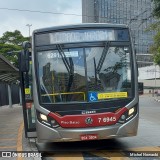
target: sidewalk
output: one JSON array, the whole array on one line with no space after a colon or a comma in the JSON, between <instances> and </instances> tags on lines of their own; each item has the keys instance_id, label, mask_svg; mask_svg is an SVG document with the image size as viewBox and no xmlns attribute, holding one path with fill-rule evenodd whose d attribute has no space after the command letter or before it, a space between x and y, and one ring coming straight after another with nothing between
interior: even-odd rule
<instances>
[{"instance_id":1,"label":"sidewalk","mask_svg":"<svg viewBox=\"0 0 160 160\"><path fill-rule=\"evenodd\" d=\"M155 101L160 102L160 96L155 96L154 99Z\"/></svg>"},{"instance_id":2,"label":"sidewalk","mask_svg":"<svg viewBox=\"0 0 160 160\"><path fill-rule=\"evenodd\" d=\"M146 96L151 97L155 100L155 101L160 102L160 95L147 94L142 94L144 95L140 95L140 97L148 97Z\"/></svg>"},{"instance_id":3,"label":"sidewalk","mask_svg":"<svg viewBox=\"0 0 160 160\"><path fill-rule=\"evenodd\" d=\"M9 106L4 106L0 107L0 156L1 156L3 150L4 152L11 151L37 151L37 150L35 146L35 141L30 141L24 137L24 129L23 118L22 107L18 105L13 105L12 109L11 107L10 109ZM22 160L31 159L29 160L35 159L33 158L26 158L18 157L4 158L0 157L0 158L0 160ZM36 159L40 159L41 158L34 158Z\"/></svg>"}]
</instances>

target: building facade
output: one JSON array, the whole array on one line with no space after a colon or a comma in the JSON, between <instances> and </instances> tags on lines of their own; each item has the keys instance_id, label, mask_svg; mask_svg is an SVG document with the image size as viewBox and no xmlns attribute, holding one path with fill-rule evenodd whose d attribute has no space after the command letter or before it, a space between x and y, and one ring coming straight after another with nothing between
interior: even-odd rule
<instances>
[{"instance_id":1,"label":"building facade","mask_svg":"<svg viewBox=\"0 0 160 160\"><path fill-rule=\"evenodd\" d=\"M84 23L112 23L123 24L127 24L131 29L132 38L134 43L136 54L144 54L148 54L149 47L153 42L153 35L156 33L149 31L148 33L146 30L150 25L151 24L155 22L155 20L152 16L151 12L152 12L153 5L151 0L82 0L82 16L83 14L82 21ZM139 67L144 66L150 64L141 63L140 62ZM144 56L144 62L146 58L144 55ZM148 60L152 62L152 59Z\"/></svg>"}]
</instances>

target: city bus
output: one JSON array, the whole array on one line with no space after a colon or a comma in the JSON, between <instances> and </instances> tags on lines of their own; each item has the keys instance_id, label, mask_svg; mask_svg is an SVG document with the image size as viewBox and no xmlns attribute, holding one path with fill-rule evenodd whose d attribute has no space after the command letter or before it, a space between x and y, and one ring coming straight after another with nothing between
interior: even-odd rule
<instances>
[{"instance_id":1,"label":"city bus","mask_svg":"<svg viewBox=\"0 0 160 160\"><path fill-rule=\"evenodd\" d=\"M78 24L62 26L57 26L34 30L32 36L32 46L28 43L24 43L24 49L20 54L20 74L26 74L29 70L29 64L33 66L31 71L32 81L26 89L23 83L22 92L29 95L32 89L33 94L32 102L35 108L34 112L35 118L33 121L36 127L36 135L39 142L64 142L75 141L96 140L122 137L135 136L137 133L139 114L139 108L137 71L137 67L135 55L129 29L127 25L113 24L104 24L99 23L95 24ZM31 108L31 103L24 103L25 108ZM31 61L29 54L29 49L31 46ZM23 77L20 81L24 81ZM33 112L30 116L33 117ZM129 83L132 85L125 85Z\"/></svg>"}]
</instances>

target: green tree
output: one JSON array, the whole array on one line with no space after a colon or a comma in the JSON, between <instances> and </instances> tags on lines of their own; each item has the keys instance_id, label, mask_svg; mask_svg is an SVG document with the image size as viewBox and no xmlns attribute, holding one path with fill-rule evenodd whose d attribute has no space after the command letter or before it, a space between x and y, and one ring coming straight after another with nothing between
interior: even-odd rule
<instances>
[{"instance_id":1,"label":"green tree","mask_svg":"<svg viewBox=\"0 0 160 160\"><path fill-rule=\"evenodd\" d=\"M14 32L10 32L8 31L4 33L2 37L0 37L0 54L1 54L7 58L10 62L16 66L18 66L18 51L22 50L21 44L23 44L21 43L30 39L28 37L24 37L21 33L20 31L16 30Z\"/></svg>"},{"instance_id":2,"label":"green tree","mask_svg":"<svg viewBox=\"0 0 160 160\"><path fill-rule=\"evenodd\" d=\"M153 15L158 18L160 18L160 0L152 0L154 4Z\"/></svg>"},{"instance_id":3,"label":"green tree","mask_svg":"<svg viewBox=\"0 0 160 160\"><path fill-rule=\"evenodd\" d=\"M152 0L154 4L154 6L152 14L157 20L155 23L150 26L147 30L150 31L155 31L156 33L154 37L153 36L154 43L149 49L149 51L152 55L153 53L153 59L156 64L160 66L160 0Z\"/></svg>"}]
</instances>

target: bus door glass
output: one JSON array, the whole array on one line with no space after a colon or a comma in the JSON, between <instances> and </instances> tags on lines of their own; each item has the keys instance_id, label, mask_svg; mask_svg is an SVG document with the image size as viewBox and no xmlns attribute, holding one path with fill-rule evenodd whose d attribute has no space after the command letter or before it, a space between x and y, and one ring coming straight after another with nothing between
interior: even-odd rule
<instances>
[{"instance_id":1,"label":"bus door glass","mask_svg":"<svg viewBox=\"0 0 160 160\"><path fill-rule=\"evenodd\" d=\"M30 63L29 72L27 72L23 73L23 79L22 77L23 81L23 90L24 96L21 96L24 98L23 105L24 118L25 120L24 119L25 125L24 123L25 127L25 134L27 138L36 137L36 133L35 116L35 112L33 100L33 96L32 79L32 74L31 70L32 62L31 60Z\"/></svg>"}]
</instances>

